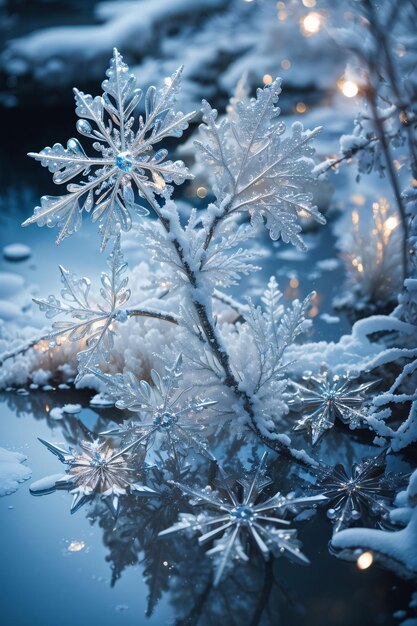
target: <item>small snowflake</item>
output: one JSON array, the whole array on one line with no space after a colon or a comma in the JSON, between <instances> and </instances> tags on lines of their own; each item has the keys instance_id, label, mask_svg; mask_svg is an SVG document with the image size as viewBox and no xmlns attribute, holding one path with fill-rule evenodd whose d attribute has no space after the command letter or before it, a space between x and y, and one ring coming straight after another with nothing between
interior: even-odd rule
<instances>
[{"instance_id":1,"label":"small snowflake","mask_svg":"<svg viewBox=\"0 0 417 626\"><path fill-rule=\"evenodd\" d=\"M46 488L41 480L39 486L35 484L31 488L31 492L35 495L42 495L58 489L69 490L73 497L71 508L71 513L73 513L97 496L101 496L116 517L119 509L119 497L134 493L145 496L157 494L154 490L138 483L137 481L140 468L135 469L131 468L132 460L130 453L132 446L128 446L123 449L114 449L105 441L92 440L92 442L84 441L80 443L81 452L73 448L67 450L41 439L39 439L49 450L59 458L61 462L69 466L65 474L55 479L53 485L48 484Z\"/></svg>"},{"instance_id":2,"label":"small snowflake","mask_svg":"<svg viewBox=\"0 0 417 626\"><path fill-rule=\"evenodd\" d=\"M337 417L352 428L357 428L362 424L366 416L361 408L365 399L365 393L377 384L377 380L365 383L357 383L347 375L343 376L333 375L326 373L316 375L306 376L307 386L297 383L292 383L299 389L300 396L291 402L292 408L297 409L301 406L301 411L307 414L298 421L295 430L308 430L311 434L312 444L316 444L326 431L332 428Z\"/></svg>"},{"instance_id":3,"label":"small snowflake","mask_svg":"<svg viewBox=\"0 0 417 626\"><path fill-rule=\"evenodd\" d=\"M92 214L92 221L99 221L103 249L108 240L121 230L129 231L132 221L132 214L145 215L150 211L136 202L138 198L152 205L155 195L167 195L167 183L180 184L192 177L183 162L166 160L167 150L161 149L154 153L154 146L168 137L180 137L194 115L175 111L173 107L180 83L181 68L165 81L163 88L159 90L152 86L147 91L145 99L145 117L139 116L137 131L134 130L135 120L133 114L142 97L142 91L136 88L136 78L129 70L118 51L114 49L112 60L103 84L103 96L93 97L74 88L77 115L81 118L77 123L78 132L93 141L92 147L100 156L88 156L77 139L70 138L66 148L58 143L30 155L52 172L54 183L63 184L80 175L85 176L87 180L67 185L68 194L59 196L45 196L41 198L41 206L36 208L33 216L24 222L24 226L37 222L38 226L61 227L57 243L80 229L83 212Z\"/></svg>"},{"instance_id":4,"label":"small snowflake","mask_svg":"<svg viewBox=\"0 0 417 626\"><path fill-rule=\"evenodd\" d=\"M151 371L153 386L142 380L140 381L130 372L113 376L102 373L98 370L93 370L95 374L107 384L109 394L116 399L116 406L121 409L129 409L145 416L145 421L127 421L122 426L102 433L104 435L121 437L122 442L139 444L145 441L148 446L152 445L157 435L166 437L168 445L176 456L178 446L187 451L190 446L198 449L203 453L207 453L205 443L201 436L205 426L197 419L204 410L217 404L217 402L195 396L191 398L186 396L193 388L180 386L182 375L182 358L179 354L172 367L166 367L166 375L162 377L155 370Z\"/></svg>"},{"instance_id":5,"label":"small snowflake","mask_svg":"<svg viewBox=\"0 0 417 626\"><path fill-rule=\"evenodd\" d=\"M386 455L385 451L378 456L367 458L353 465L349 474L341 463L333 467L321 465L318 471L318 482L310 491L324 495L328 500L330 507L326 514L332 522L334 534L364 518L365 514L371 515L381 524L388 521L390 511L398 488L403 483L403 476L399 474L386 473Z\"/></svg>"},{"instance_id":6,"label":"small snowflake","mask_svg":"<svg viewBox=\"0 0 417 626\"><path fill-rule=\"evenodd\" d=\"M287 498L279 492L269 498L262 500L261 495L265 488L273 482L265 474L265 453L253 474L233 482L221 470L222 479L217 492L208 487L201 489L194 489L182 484L176 483L179 489L193 498L193 505L206 506L209 510L196 515L190 514L180 514L180 521L158 534L163 537L182 530L200 533L199 542L201 546L214 540L214 545L206 554L215 557L216 571L214 585L218 585L226 567L230 567L237 560L250 561L245 549L248 539L252 540L266 560L272 554L277 557L284 554L302 563L309 563L308 559L301 552L296 530L288 528L290 522L282 518L288 510L294 511L305 506L312 506L324 499L322 495L299 498Z\"/></svg>"}]
</instances>

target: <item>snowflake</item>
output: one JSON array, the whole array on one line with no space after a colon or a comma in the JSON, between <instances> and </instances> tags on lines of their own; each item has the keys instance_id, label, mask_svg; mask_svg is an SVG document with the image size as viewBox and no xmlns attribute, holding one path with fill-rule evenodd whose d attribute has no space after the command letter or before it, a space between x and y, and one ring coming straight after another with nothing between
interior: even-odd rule
<instances>
[{"instance_id":1,"label":"snowflake","mask_svg":"<svg viewBox=\"0 0 417 626\"><path fill-rule=\"evenodd\" d=\"M252 539L264 558L268 559L271 553L277 557L284 554L302 563L309 563L308 559L301 552L296 530L288 528L290 522L281 518L288 510L294 511L305 506L313 506L324 499L322 495L298 498L287 498L279 492L269 498L261 499L262 492L272 482L265 474L264 468L267 454L265 453L252 475L238 480L233 484L220 468L222 479L217 492L208 487L201 489L194 489L182 484L175 483L182 492L192 497L195 505L207 506L209 510L196 515L190 514L180 514L180 521L158 534L163 537L184 530L200 533L199 542L201 546L214 540L214 545L206 554L215 557L216 567L214 585L217 586L226 568L231 566L234 561L242 560L247 562L249 557L245 550L247 539Z\"/></svg>"},{"instance_id":2,"label":"snowflake","mask_svg":"<svg viewBox=\"0 0 417 626\"><path fill-rule=\"evenodd\" d=\"M135 119L132 114L142 97L142 91L136 88L136 78L129 70L118 51L114 49L113 56L103 84L103 96L93 97L74 88L77 115L81 118L77 123L78 132L94 141L92 146L100 156L88 156L77 139L70 138L66 148L59 143L30 155L51 171L55 183L63 184L80 175L88 178L78 183L71 182L67 187L68 194L57 196L45 196L41 198L41 206L36 208L33 216L24 222L24 226L37 222L38 226L61 227L57 243L80 229L83 212L92 213L92 221L99 221L103 249L110 238L120 230L127 231L131 228L132 214L147 215L148 209L137 203L139 197L152 205L155 195L164 195L168 192L167 183L172 182L179 184L192 177L183 162L166 160L167 150L163 149L154 152L154 146L168 137L180 137L195 113L184 114L173 109L176 95L180 85L181 68L165 81L163 88L159 90L152 86L147 91L145 99L145 117L139 116L137 131L133 130Z\"/></svg>"},{"instance_id":3,"label":"snowflake","mask_svg":"<svg viewBox=\"0 0 417 626\"><path fill-rule=\"evenodd\" d=\"M127 421L120 427L101 434L105 435L121 437L123 442L132 442L136 445L142 442L152 445L157 435L162 435L167 438L169 447L176 456L178 444L186 451L190 446L208 454L202 435L204 427L198 420L199 415L206 409L217 404L217 402L197 397L184 399L193 388L181 386L182 372L182 356L178 355L172 367L166 367L166 374L163 378L155 370L151 371L153 386L142 380L140 381L130 372L113 376L102 373L98 370L93 370L95 374L108 384L107 392L116 400L116 406L121 409L127 409L150 416L151 421Z\"/></svg>"},{"instance_id":4,"label":"snowflake","mask_svg":"<svg viewBox=\"0 0 417 626\"><path fill-rule=\"evenodd\" d=\"M364 393L376 385L378 381L373 381L365 383L355 383L348 375L342 376L336 375L332 376L326 372L318 375L311 375L304 377L310 386L310 388L298 383L292 383L300 390L300 396L289 403L297 410L301 403L301 411L305 411L306 415L298 421L295 430L306 430L310 431L313 445L317 443L327 430L331 429L334 425L336 417L352 428L356 428L362 424L366 416L361 410L364 400Z\"/></svg>"},{"instance_id":5,"label":"snowflake","mask_svg":"<svg viewBox=\"0 0 417 626\"><path fill-rule=\"evenodd\" d=\"M359 521L366 514L374 516L379 523L387 522L398 487L402 484L403 478L402 474L385 473L386 463L386 451L377 456L366 458L353 466L349 475L343 465L339 464L333 467L321 465L318 471L318 483L309 490L313 493L320 493L328 498L328 502L332 507L327 510L327 515L334 525L333 529L335 533Z\"/></svg>"},{"instance_id":6,"label":"snowflake","mask_svg":"<svg viewBox=\"0 0 417 626\"><path fill-rule=\"evenodd\" d=\"M41 495L60 489L69 490L73 497L71 508L72 514L99 494L102 498L116 517L119 509L119 497L134 493L146 496L157 494L154 490L137 482L139 472L143 467L131 468L132 457L129 453L133 446L128 446L122 449L114 449L105 441L84 441L80 442L81 452L73 448L66 450L44 440L39 439L49 450L59 458L61 462L69 466L65 474L58 477L54 476L53 484L45 484L43 480L37 485L32 485L31 492L35 495Z\"/></svg>"},{"instance_id":7,"label":"snowflake","mask_svg":"<svg viewBox=\"0 0 417 626\"><path fill-rule=\"evenodd\" d=\"M85 347L78 353L79 371L81 375L89 365L95 365L101 360L108 361L110 351L113 345L115 322L121 323L128 319L128 313L124 308L131 295L130 289L127 288L128 278L123 276L127 267L120 249L120 238L118 237L108 260L109 273L102 273L101 280L101 302L96 303L92 297L90 291L91 284L88 278L80 278L60 266L61 280L63 287L61 291L62 301L51 294L46 300L33 300L50 320L59 315L65 318L54 322L49 337L51 346L56 345L56 339L68 339L72 341L85 341Z\"/></svg>"}]
</instances>

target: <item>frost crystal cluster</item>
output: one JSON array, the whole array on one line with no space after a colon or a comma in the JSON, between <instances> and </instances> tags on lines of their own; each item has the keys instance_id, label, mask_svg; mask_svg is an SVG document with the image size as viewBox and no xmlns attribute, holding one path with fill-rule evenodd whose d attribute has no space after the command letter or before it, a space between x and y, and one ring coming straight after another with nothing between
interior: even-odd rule
<instances>
[{"instance_id":1,"label":"frost crystal cluster","mask_svg":"<svg viewBox=\"0 0 417 626\"><path fill-rule=\"evenodd\" d=\"M33 216L24 223L59 228L58 243L80 229L84 212L99 224L102 251L111 242L108 265L97 287L61 267L62 294L35 301L53 323L46 340L56 347L72 341L78 350L78 378L85 384L93 377L124 415L112 415L113 423L100 428L98 440L84 436L79 448L67 449L42 441L67 467L66 473L34 484L31 491L37 495L64 488L73 494L72 512L92 500L97 508L103 499L120 521L118 532L128 537L133 515L136 531L140 514L132 494L153 496L149 511L159 517L156 532L143 523L139 531L151 533L148 543L181 530L199 534L199 544L207 544L216 564L215 584L238 561L249 561L251 543L265 559L283 554L303 563L309 560L301 553L296 528L290 528L285 516L330 500L337 530L357 521L362 505L385 510L384 470L380 461L358 463L350 478L342 468L324 468L308 451L310 443L296 432L301 449L292 444L290 409L301 409L305 416L299 418L295 431L308 430L315 445L338 418L352 427L385 423L362 407L372 383L326 374L311 378L304 385L291 377L291 355L306 328L310 297L287 306L274 276L270 279L259 304L250 299L242 304L226 290L257 269L253 262L256 255L249 242L265 226L270 237L304 248L299 217L308 215L320 224L326 223L311 199L315 181L313 139L321 129L307 130L297 121L288 130L281 120L278 102L282 84L278 78L249 98L243 90L234 100L223 118L204 100L198 140L193 143L212 184L211 202L203 209L180 210L173 197L174 186L193 178L183 162L167 157L173 138L180 138L196 114L178 112L174 104L180 86L181 68L165 81L160 90L150 86L144 97L118 51L114 51L101 96L92 97L75 90L77 131L93 143L86 152L76 138L30 155L53 173L54 183L67 186L63 195L43 197ZM236 457L241 446L261 443L316 478L314 495L284 496L276 489L265 495L272 481L265 476L266 455L250 475L231 481L216 460L221 455ZM140 325L132 318L153 318L153 339L160 342L157 325L168 324L175 330L168 345L158 345L159 372L153 367L143 372L132 358L129 367L118 367L115 343L119 335L132 333L140 340ZM133 229L139 246L148 250L158 269L140 302L135 301L135 274L128 273L122 252L125 232ZM200 473L208 466L207 488L192 487L202 483ZM222 477L218 485L213 484L216 467ZM144 473L146 459L152 456L153 466ZM163 502L175 503L174 515Z\"/></svg>"}]
</instances>

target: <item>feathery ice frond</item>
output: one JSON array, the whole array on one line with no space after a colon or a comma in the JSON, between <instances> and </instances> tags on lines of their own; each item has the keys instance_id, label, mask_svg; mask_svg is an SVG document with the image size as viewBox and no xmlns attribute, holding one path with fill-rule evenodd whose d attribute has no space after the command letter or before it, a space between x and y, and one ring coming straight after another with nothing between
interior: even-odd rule
<instances>
[{"instance_id":1,"label":"feathery ice frond","mask_svg":"<svg viewBox=\"0 0 417 626\"><path fill-rule=\"evenodd\" d=\"M191 446L204 452L205 446L201 437L204 426L199 418L204 410L217 404L217 402L195 396L190 398L191 387L185 387L182 383L182 358L180 354L171 367L166 367L166 373L164 377L154 370L151 370L152 386L144 380L139 381L131 372L127 372L113 376L105 374L95 368L93 372L106 383L107 392L116 400L116 406L121 409L127 409L144 415L144 420L129 422L114 430L107 431L102 434L121 438L124 443L129 443L133 441L135 445L144 442L151 445L159 433L165 436L171 450L176 454L178 444L184 448ZM150 420L146 421L147 416Z\"/></svg>"},{"instance_id":2,"label":"feathery ice frond","mask_svg":"<svg viewBox=\"0 0 417 626\"><path fill-rule=\"evenodd\" d=\"M265 222L272 239L282 239L300 247L305 247L299 235L301 228L297 220L300 212L306 212L323 225L325 220L312 203L312 196L306 189L308 184L313 182L314 154L311 141L320 129L306 132L298 121L292 125L290 133L286 133L286 127L279 119L280 110L276 105L281 89L281 82L278 78L270 85L258 90L256 98L236 103L233 117L217 121L217 111L212 109L207 102L203 102L203 123L200 128L201 140L196 142L204 160L215 172L215 193L218 205L209 210L205 224L210 239L218 222L238 212L249 211L253 225Z\"/></svg>"},{"instance_id":3,"label":"feathery ice frond","mask_svg":"<svg viewBox=\"0 0 417 626\"><path fill-rule=\"evenodd\" d=\"M64 337L72 341L86 340L85 348L78 354L79 368L80 374L84 373L86 368L96 364L102 360L108 361L114 335L113 322L124 322L128 317L128 312L123 308L130 297L131 290L127 288L128 278L124 276L127 267L120 248L120 238L117 238L113 249L107 260L109 271L101 274L101 302L97 304L90 292L91 282L86 278L80 278L60 266L62 288L61 293L62 301L51 294L46 300L33 300L49 319L59 316L66 318L54 322L49 337L51 342Z\"/></svg>"},{"instance_id":4,"label":"feathery ice frond","mask_svg":"<svg viewBox=\"0 0 417 626\"><path fill-rule=\"evenodd\" d=\"M45 196L41 198L41 206L36 208L33 216L24 222L24 226L37 222L38 226L60 227L57 243L77 231L81 226L83 212L92 213L92 221L99 221L103 249L109 240L121 230L129 231L134 214L144 215L148 213L147 205L158 195L167 194L167 183L181 184L188 178L192 178L183 162L166 160L168 152L164 149L154 151L154 146L167 137L180 137L195 113L184 114L174 110L175 98L180 85L181 68L166 80L160 91L151 85L145 95L145 117L139 116L138 129L134 130L135 119L133 113L142 97L142 91L135 87L136 79L115 48L107 76L102 85L104 94L94 98L75 89L76 113L80 118L77 123L78 132L93 141L92 147L100 156L88 156L77 139L71 138L65 147L59 143L30 155L51 171L55 183L63 184L82 174L87 179L67 186L68 194L59 196Z\"/></svg>"},{"instance_id":5,"label":"feathery ice frond","mask_svg":"<svg viewBox=\"0 0 417 626\"><path fill-rule=\"evenodd\" d=\"M304 331L309 323L304 316L310 303L310 296L303 301L294 300L286 310L280 302L282 296L275 278L271 277L262 300L265 307L255 306L250 299L248 310L245 314L246 325L243 331L247 333L255 349L255 358L257 365L257 376L252 385L251 393L264 395L268 386L282 379L285 367L282 361L286 348L295 340L298 335Z\"/></svg>"},{"instance_id":6,"label":"feathery ice frond","mask_svg":"<svg viewBox=\"0 0 417 626\"><path fill-rule=\"evenodd\" d=\"M295 498L288 498L277 492L271 497L262 499L262 493L272 481L265 474L266 453L251 475L233 482L221 470L221 481L215 492L209 486L204 489L191 488L183 484L176 484L183 493L191 497L195 505L208 508L198 514L180 514L180 521L158 534L162 537L181 531L196 532L200 534L199 540L200 546L214 541L213 547L208 550L207 554L214 557L216 570L214 584L218 585L227 568L231 568L237 560L248 562L249 557L245 551L249 538L267 560L271 554L277 557L283 554L300 563L309 564L308 560L301 552L296 530L288 528L290 522L283 518L288 511L294 512L306 506L310 508L326 498L322 496Z\"/></svg>"}]
</instances>

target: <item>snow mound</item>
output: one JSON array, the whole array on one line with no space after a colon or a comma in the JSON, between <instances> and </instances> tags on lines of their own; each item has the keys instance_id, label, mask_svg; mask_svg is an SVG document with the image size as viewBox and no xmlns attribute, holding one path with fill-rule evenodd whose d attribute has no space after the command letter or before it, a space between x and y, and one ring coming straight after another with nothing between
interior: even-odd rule
<instances>
[{"instance_id":1,"label":"snow mound","mask_svg":"<svg viewBox=\"0 0 417 626\"><path fill-rule=\"evenodd\" d=\"M0 447L0 496L9 495L17 491L19 484L30 478L31 474L31 469L23 465L23 463L26 459L25 455L15 452L9 451Z\"/></svg>"}]
</instances>

